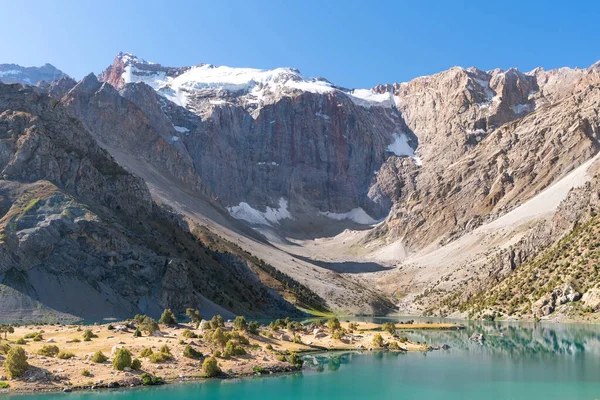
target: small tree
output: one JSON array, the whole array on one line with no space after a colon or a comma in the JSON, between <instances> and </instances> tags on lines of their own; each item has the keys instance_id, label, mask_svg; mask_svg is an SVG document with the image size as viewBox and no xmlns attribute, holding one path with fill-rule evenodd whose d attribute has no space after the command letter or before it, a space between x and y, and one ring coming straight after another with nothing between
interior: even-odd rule
<instances>
[{"instance_id":1,"label":"small tree","mask_svg":"<svg viewBox=\"0 0 600 400\"><path fill-rule=\"evenodd\" d=\"M241 331L246 329L247 325L247 323L244 316L236 316L236 317L233 323L234 328Z\"/></svg>"},{"instance_id":2,"label":"small tree","mask_svg":"<svg viewBox=\"0 0 600 400\"><path fill-rule=\"evenodd\" d=\"M224 346L226 344L227 340L226 336L224 334L221 329L222 328L216 328L212 335L212 340L216 343L222 346Z\"/></svg>"},{"instance_id":3,"label":"small tree","mask_svg":"<svg viewBox=\"0 0 600 400\"><path fill-rule=\"evenodd\" d=\"M259 333L259 326L258 322L254 321L252 321L248 324L247 331L247 332L254 335L258 335Z\"/></svg>"},{"instance_id":4,"label":"small tree","mask_svg":"<svg viewBox=\"0 0 600 400\"><path fill-rule=\"evenodd\" d=\"M7 339L7 334L10 333L14 333L14 329L13 326L9 325L0 325L0 333L4 333L5 339L6 341Z\"/></svg>"},{"instance_id":5,"label":"small tree","mask_svg":"<svg viewBox=\"0 0 600 400\"><path fill-rule=\"evenodd\" d=\"M198 359L203 357L202 353L196 350L189 345L186 345L183 351L183 356L189 358L194 359Z\"/></svg>"},{"instance_id":6,"label":"small tree","mask_svg":"<svg viewBox=\"0 0 600 400\"><path fill-rule=\"evenodd\" d=\"M136 358L132 360L131 365L131 369L134 370L140 370L141 368L141 361L138 359Z\"/></svg>"},{"instance_id":7,"label":"small tree","mask_svg":"<svg viewBox=\"0 0 600 400\"><path fill-rule=\"evenodd\" d=\"M117 351L113 359L112 364L113 368L120 371L126 368L131 368L132 360L131 354L128 350L124 348L117 349Z\"/></svg>"},{"instance_id":8,"label":"small tree","mask_svg":"<svg viewBox=\"0 0 600 400\"><path fill-rule=\"evenodd\" d=\"M341 325L338 319L334 317L328 320L328 327L331 332L332 332L341 328Z\"/></svg>"},{"instance_id":9,"label":"small tree","mask_svg":"<svg viewBox=\"0 0 600 400\"><path fill-rule=\"evenodd\" d=\"M221 370L218 365L218 363L215 357L210 357L206 359L205 359L202 366L203 373L204 373L206 377L213 377L217 376L221 374Z\"/></svg>"},{"instance_id":10,"label":"small tree","mask_svg":"<svg viewBox=\"0 0 600 400\"><path fill-rule=\"evenodd\" d=\"M170 355L171 353L170 349L167 344L165 344L161 346L160 351L161 353L168 354Z\"/></svg>"},{"instance_id":11,"label":"small tree","mask_svg":"<svg viewBox=\"0 0 600 400\"><path fill-rule=\"evenodd\" d=\"M296 352L291 352L288 358L288 361L297 368L303 367L302 366L304 361L300 358Z\"/></svg>"},{"instance_id":12,"label":"small tree","mask_svg":"<svg viewBox=\"0 0 600 400\"><path fill-rule=\"evenodd\" d=\"M197 330L198 328L200 323L202 319L202 318L199 311L191 308L187 308L186 311L186 315L191 321L194 325Z\"/></svg>"},{"instance_id":13,"label":"small tree","mask_svg":"<svg viewBox=\"0 0 600 400\"><path fill-rule=\"evenodd\" d=\"M374 347L382 347L384 343L382 336L378 333L373 337L372 343Z\"/></svg>"},{"instance_id":14,"label":"small tree","mask_svg":"<svg viewBox=\"0 0 600 400\"><path fill-rule=\"evenodd\" d=\"M395 334L396 329L397 329L394 323L390 322L385 322L387 323L382 324L382 330L387 332L393 335L394 334Z\"/></svg>"},{"instance_id":15,"label":"small tree","mask_svg":"<svg viewBox=\"0 0 600 400\"><path fill-rule=\"evenodd\" d=\"M29 364L27 362L27 356L24 349L20 346L16 346L9 350L4 363L4 367L7 375L10 379L13 379L19 377L29 368Z\"/></svg>"},{"instance_id":16,"label":"small tree","mask_svg":"<svg viewBox=\"0 0 600 400\"><path fill-rule=\"evenodd\" d=\"M176 322L175 316L172 311L171 309L165 309L161 316L159 320L159 323L165 325L174 325Z\"/></svg>"},{"instance_id":17,"label":"small tree","mask_svg":"<svg viewBox=\"0 0 600 400\"><path fill-rule=\"evenodd\" d=\"M211 325L212 329L215 329L219 327L223 327L224 326L224 322L222 316L220 315L216 315L214 316L213 316L210 322L211 322Z\"/></svg>"},{"instance_id":18,"label":"small tree","mask_svg":"<svg viewBox=\"0 0 600 400\"><path fill-rule=\"evenodd\" d=\"M149 317L145 316L141 322L139 322L138 328L141 332L142 331L146 332L151 335L155 332L160 330L158 323L153 319Z\"/></svg>"}]
</instances>

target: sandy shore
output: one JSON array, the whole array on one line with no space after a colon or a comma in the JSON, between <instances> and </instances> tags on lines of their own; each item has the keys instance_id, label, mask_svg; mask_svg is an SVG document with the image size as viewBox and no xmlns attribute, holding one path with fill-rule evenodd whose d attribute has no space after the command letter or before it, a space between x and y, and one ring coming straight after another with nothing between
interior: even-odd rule
<instances>
[{"instance_id":1,"label":"sandy shore","mask_svg":"<svg viewBox=\"0 0 600 400\"><path fill-rule=\"evenodd\" d=\"M109 324L88 326L66 325L48 325L16 327L14 333L10 333L5 341L3 334L0 344L8 344L12 347L18 346L17 340L35 332L41 332L42 340L25 339L26 343L21 345L27 354L30 367L21 378L6 380L6 376L0 378L10 385L6 391L17 392L52 391L138 386L142 384L140 377L144 372L164 378L165 383L204 379L202 364L205 358L216 354L224 348L206 338L212 335L213 330L194 329L191 324L179 324L175 326L160 326L160 336L149 336L135 337L131 327L125 331L109 330ZM216 357L222 373L222 378L296 371L299 366L292 365L286 358L292 352L301 353L305 352L341 350L361 350L370 351L385 350L392 341L401 347L392 346L395 351L430 351L429 345L404 341L401 329L459 329L455 324L414 324L398 325L397 337L381 329L381 325L371 323L359 322L354 326L341 322L344 334L333 337L326 324L320 327L308 326L298 331L287 329L273 330L264 326L260 326L260 334L254 335L244 331L238 332L249 340L249 344L242 346L247 354L228 358ZM111 363L114 353L121 346L131 352L132 358L138 358L142 363L141 370L116 371ZM165 343L170 349L172 359L161 363L153 363L146 357L141 357L142 350L149 348L156 353ZM73 353L73 357L69 359L39 355L38 351L45 345L56 345L61 351ZM205 356L196 360L183 356L184 348L188 345ZM91 362L91 356L99 350L108 357L108 361L101 363ZM83 332L88 328L97 336L88 341L83 341ZM384 347L373 345L373 337L381 335ZM234 331L231 323L226 323L222 329L225 333ZM184 334L189 330L200 338L186 338ZM122 327L125 323L113 323L113 327ZM1 354L0 361L4 362L6 355ZM6 375L2 369L0 375Z\"/></svg>"}]
</instances>

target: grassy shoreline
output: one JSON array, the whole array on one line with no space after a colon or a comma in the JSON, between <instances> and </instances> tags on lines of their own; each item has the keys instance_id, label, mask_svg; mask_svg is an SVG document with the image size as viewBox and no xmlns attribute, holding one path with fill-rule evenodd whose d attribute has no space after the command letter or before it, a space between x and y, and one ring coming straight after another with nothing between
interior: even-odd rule
<instances>
[{"instance_id":1,"label":"grassy shoreline","mask_svg":"<svg viewBox=\"0 0 600 400\"><path fill-rule=\"evenodd\" d=\"M402 330L441 329L461 329L457 324L407 324L394 326L364 322L340 322L335 317L327 321L311 322L304 325L290 319L273 321L270 325L249 324L242 318L233 322L214 319L193 323L161 324L155 332L142 331L149 321L135 320L99 325L36 325L12 327L12 331L0 336L0 358L6 372L0 378L0 384L9 386L0 392L28 393L135 387L147 385L148 382L162 384L196 381L215 378L224 379L295 372L302 369L301 354L335 351L428 351L432 348L426 344L411 342L401 335ZM29 368L11 379L6 361L17 348L24 350ZM126 353L127 362L118 369L116 360ZM95 360L97 352L105 355L106 360ZM210 371L206 366L212 362L217 369ZM142 364L134 366L131 360L138 360Z\"/></svg>"}]
</instances>

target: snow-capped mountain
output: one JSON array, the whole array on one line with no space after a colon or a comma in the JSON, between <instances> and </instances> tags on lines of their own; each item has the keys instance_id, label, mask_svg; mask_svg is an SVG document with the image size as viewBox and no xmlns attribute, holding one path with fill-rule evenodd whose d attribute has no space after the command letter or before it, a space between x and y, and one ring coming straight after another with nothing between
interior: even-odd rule
<instances>
[{"instance_id":1,"label":"snow-capped mountain","mask_svg":"<svg viewBox=\"0 0 600 400\"><path fill-rule=\"evenodd\" d=\"M46 64L40 67L24 67L14 64L0 64L0 82L7 83L19 83L25 85L35 85L42 81L48 83L66 76L66 74L50 64Z\"/></svg>"},{"instance_id":2,"label":"snow-capped mountain","mask_svg":"<svg viewBox=\"0 0 600 400\"><path fill-rule=\"evenodd\" d=\"M596 211L598 182L600 63L585 69L534 70L524 73L515 69L486 71L455 67L437 74L367 89L345 89L321 78L309 78L292 68L265 70L199 64L191 67L165 67L122 52L99 77L91 73L78 83L66 78L32 89L0 85L7 98L2 116L11 160L2 174L25 180L42 178L94 192L77 174L101 159L84 148L72 153L71 137L50 134L50 139L62 138L54 161L45 168L36 160L48 161L45 131L31 133L11 104L13 97L27 104L30 91L45 105L43 118L53 130L57 112L65 112L64 122L75 130L89 133L120 165L145 181L155 199L187 217L176 226L200 227L224 235L250 253L273 265L278 271L307 286L332 309L352 313L388 309L389 301L381 299L380 292L401 300L409 312L454 311L471 296L489 287L568 233ZM34 252L19 244L31 225L23 224L12 238L10 251L25 257L59 253L57 260L69 252L56 246L40 249L48 241L28 241ZM98 259L138 266L139 257L125 246ZM115 195L105 194L105 204L119 214L119 198L130 195L128 187L118 187ZM37 166L36 176L19 164L37 148L31 166ZM110 176L123 174L101 160L97 167ZM166 249L169 259L187 246ZM148 260L164 266L164 256ZM67 234L56 233L58 242ZM570 189L583 184L579 192Z\"/></svg>"},{"instance_id":3,"label":"snow-capped mountain","mask_svg":"<svg viewBox=\"0 0 600 400\"><path fill-rule=\"evenodd\" d=\"M309 78L302 75L296 68L278 68L270 70L247 68L236 68L206 64L189 67L173 68L146 61L129 53L120 53L115 59L114 63L101 75L101 79L119 88L128 83L146 83L161 95L178 105L202 112L211 107L229 104L239 105L249 110L254 110L268 104L272 104L284 97L289 97L302 93L325 94L336 92L343 93L358 104L367 107L374 105L389 107L393 106L393 98L388 94L375 92L369 89L348 90L341 88L322 78Z\"/></svg>"},{"instance_id":4,"label":"snow-capped mountain","mask_svg":"<svg viewBox=\"0 0 600 400\"><path fill-rule=\"evenodd\" d=\"M294 221L298 217L353 221L362 224L370 224L385 216L390 205L376 191L369 195L370 188L374 181L374 174L389 156L414 157L417 166L419 161L415 154L416 140L404 125L395 107L392 94L368 89L350 90L339 87L322 78L308 78L292 67L266 70L200 64L192 67L167 67L147 61L128 53L120 53L111 65L100 75L100 79L121 90L125 96L134 92L133 87L145 86L153 89L161 98L161 108L177 131L171 141L185 148L185 154L191 158L200 177L235 218L254 224L272 226ZM131 96L131 100L139 105L147 103L138 96ZM181 107L189 112L188 116L181 115Z\"/></svg>"}]
</instances>

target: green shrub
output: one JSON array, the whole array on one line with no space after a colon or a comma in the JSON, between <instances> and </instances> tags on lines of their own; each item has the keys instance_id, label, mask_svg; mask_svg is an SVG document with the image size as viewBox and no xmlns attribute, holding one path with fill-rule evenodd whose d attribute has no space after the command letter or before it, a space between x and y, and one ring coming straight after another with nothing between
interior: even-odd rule
<instances>
[{"instance_id":1,"label":"green shrub","mask_svg":"<svg viewBox=\"0 0 600 400\"><path fill-rule=\"evenodd\" d=\"M85 342L86 341L91 341L92 338L97 338L97 334L96 336L90 329L86 329L88 330L85 330L82 336Z\"/></svg>"},{"instance_id":2,"label":"green shrub","mask_svg":"<svg viewBox=\"0 0 600 400\"><path fill-rule=\"evenodd\" d=\"M384 343L383 340L382 336L378 333L373 337L372 341L372 345L375 347L382 347Z\"/></svg>"},{"instance_id":3,"label":"green shrub","mask_svg":"<svg viewBox=\"0 0 600 400\"><path fill-rule=\"evenodd\" d=\"M196 350L189 345L186 345L183 352L184 357L195 359L198 359L203 357L203 354L200 352Z\"/></svg>"},{"instance_id":4,"label":"green shrub","mask_svg":"<svg viewBox=\"0 0 600 400\"><path fill-rule=\"evenodd\" d=\"M221 371L218 365L218 363L215 357L209 357L204 360L202 367L203 372L206 377L215 377L221 374Z\"/></svg>"},{"instance_id":5,"label":"green shrub","mask_svg":"<svg viewBox=\"0 0 600 400\"><path fill-rule=\"evenodd\" d=\"M222 346L226 345L227 339L222 331L220 327L217 327L213 333L212 336L212 340L216 343Z\"/></svg>"},{"instance_id":6,"label":"green shrub","mask_svg":"<svg viewBox=\"0 0 600 400\"><path fill-rule=\"evenodd\" d=\"M42 333L39 333L33 337L33 341L38 342L43 340L43 338L41 334Z\"/></svg>"},{"instance_id":7,"label":"green shrub","mask_svg":"<svg viewBox=\"0 0 600 400\"><path fill-rule=\"evenodd\" d=\"M199 311L191 308L187 308L186 311L186 315L191 321L197 329L202 319L202 318Z\"/></svg>"},{"instance_id":8,"label":"green shrub","mask_svg":"<svg viewBox=\"0 0 600 400\"><path fill-rule=\"evenodd\" d=\"M26 339L32 339L37 336L41 334L38 332L31 332L26 334L23 337Z\"/></svg>"},{"instance_id":9,"label":"green shrub","mask_svg":"<svg viewBox=\"0 0 600 400\"><path fill-rule=\"evenodd\" d=\"M258 335L259 333L259 325L256 321L252 321L248 324L247 328L247 332L254 335Z\"/></svg>"},{"instance_id":10,"label":"green shrub","mask_svg":"<svg viewBox=\"0 0 600 400\"><path fill-rule=\"evenodd\" d=\"M57 358L62 359L69 359L74 357L75 356L73 353L69 352L62 351L57 354Z\"/></svg>"},{"instance_id":11,"label":"green shrub","mask_svg":"<svg viewBox=\"0 0 600 400\"><path fill-rule=\"evenodd\" d=\"M58 346L54 345L45 345L39 350L38 350L37 354L47 357L53 357L60 353Z\"/></svg>"},{"instance_id":12,"label":"green shrub","mask_svg":"<svg viewBox=\"0 0 600 400\"><path fill-rule=\"evenodd\" d=\"M224 326L224 322L222 316L220 315L214 315L210 321L212 329L216 329Z\"/></svg>"},{"instance_id":13,"label":"green shrub","mask_svg":"<svg viewBox=\"0 0 600 400\"><path fill-rule=\"evenodd\" d=\"M26 345L27 343L25 339L21 337L22 338L18 338L15 343L18 345Z\"/></svg>"},{"instance_id":14,"label":"green shrub","mask_svg":"<svg viewBox=\"0 0 600 400\"><path fill-rule=\"evenodd\" d=\"M331 332L338 330L341 328L341 325L338 319L334 317L328 320L328 327Z\"/></svg>"},{"instance_id":15,"label":"green shrub","mask_svg":"<svg viewBox=\"0 0 600 400\"><path fill-rule=\"evenodd\" d=\"M117 370L123 370L131 367L132 359L131 354L128 350L124 348L117 349L117 351L113 359L112 364L113 368Z\"/></svg>"},{"instance_id":16,"label":"green shrub","mask_svg":"<svg viewBox=\"0 0 600 400\"><path fill-rule=\"evenodd\" d=\"M150 348L146 348L142 350L140 354L141 357L148 357L152 355L153 353L152 349Z\"/></svg>"},{"instance_id":17,"label":"green shrub","mask_svg":"<svg viewBox=\"0 0 600 400\"><path fill-rule=\"evenodd\" d=\"M29 364L27 362L27 356L24 349L21 347L18 346L11 348L7 354L4 364L5 371L7 376L11 379L19 377L29 368Z\"/></svg>"},{"instance_id":18,"label":"green shrub","mask_svg":"<svg viewBox=\"0 0 600 400\"><path fill-rule=\"evenodd\" d=\"M259 366L254 366L253 369L254 372L260 374L262 374L266 371L265 370L263 367Z\"/></svg>"},{"instance_id":19,"label":"green shrub","mask_svg":"<svg viewBox=\"0 0 600 400\"><path fill-rule=\"evenodd\" d=\"M198 335L194 333L188 329L184 329L182 332L182 336L186 338L198 338Z\"/></svg>"},{"instance_id":20,"label":"green shrub","mask_svg":"<svg viewBox=\"0 0 600 400\"><path fill-rule=\"evenodd\" d=\"M166 354L171 355L171 353L170 349L167 344L163 344L165 345L162 345L159 351Z\"/></svg>"},{"instance_id":21,"label":"green shrub","mask_svg":"<svg viewBox=\"0 0 600 400\"><path fill-rule=\"evenodd\" d=\"M289 362L293 365L298 368L302 367L304 361L299 357L297 353L293 352L288 356L288 362Z\"/></svg>"},{"instance_id":22,"label":"green shrub","mask_svg":"<svg viewBox=\"0 0 600 400\"><path fill-rule=\"evenodd\" d=\"M6 344L0 344L0 353L5 354L7 354L9 351L11 347L8 343L4 343Z\"/></svg>"},{"instance_id":23,"label":"green shrub","mask_svg":"<svg viewBox=\"0 0 600 400\"><path fill-rule=\"evenodd\" d=\"M241 345L237 344L231 340L229 340L226 345L224 353L224 356L229 357L238 355L242 355L247 354L245 350Z\"/></svg>"},{"instance_id":24,"label":"green shrub","mask_svg":"<svg viewBox=\"0 0 600 400\"><path fill-rule=\"evenodd\" d=\"M233 325L236 330L245 330L247 326L247 324L246 320L244 316L236 316L236 317L234 320Z\"/></svg>"},{"instance_id":25,"label":"green shrub","mask_svg":"<svg viewBox=\"0 0 600 400\"><path fill-rule=\"evenodd\" d=\"M265 348L268 350L273 350L273 348L271 344L267 344Z\"/></svg>"},{"instance_id":26,"label":"green shrub","mask_svg":"<svg viewBox=\"0 0 600 400\"><path fill-rule=\"evenodd\" d=\"M175 316L171 309L165 309L162 314L159 320L159 323L165 325L174 325L176 322Z\"/></svg>"},{"instance_id":27,"label":"green shrub","mask_svg":"<svg viewBox=\"0 0 600 400\"><path fill-rule=\"evenodd\" d=\"M142 335L141 331L139 330L141 329L136 328L136 330L134 332L134 337L141 337Z\"/></svg>"},{"instance_id":28,"label":"green shrub","mask_svg":"<svg viewBox=\"0 0 600 400\"><path fill-rule=\"evenodd\" d=\"M162 378L161 377L157 377L151 374L147 373L143 373L141 376L142 384L146 386L157 385L163 384L164 382Z\"/></svg>"},{"instance_id":29,"label":"green shrub","mask_svg":"<svg viewBox=\"0 0 600 400\"><path fill-rule=\"evenodd\" d=\"M171 355L166 353L160 352L156 352L158 353L154 353L149 356L149 361L152 363L160 363L165 362L171 359Z\"/></svg>"},{"instance_id":30,"label":"green shrub","mask_svg":"<svg viewBox=\"0 0 600 400\"><path fill-rule=\"evenodd\" d=\"M79 343L82 341L78 338L75 338L70 341L73 343Z\"/></svg>"},{"instance_id":31,"label":"green shrub","mask_svg":"<svg viewBox=\"0 0 600 400\"><path fill-rule=\"evenodd\" d=\"M222 352L220 350L216 350L214 353L215 358L216 357L220 357L222 356Z\"/></svg>"},{"instance_id":32,"label":"green shrub","mask_svg":"<svg viewBox=\"0 0 600 400\"><path fill-rule=\"evenodd\" d=\"M4 382L0 381L0 389L7 389L11 386L6 382Z\"/></svg>"},{"instance_id":33,"label":"green shrub","mask_svg":"<svg viewBox=\"0 0 600 400\"><path fill-rule=\"evenodd\" d=\"M95 363L103 363L107 361L109 359L100 351L98 351L92 356L91 361Z\"/></svg>"},{"instance_id":34,"label":"green shrub","mask_svg":"<svg viewBox=\"0 0 600 400\"><path fill-rule=\"evenodd\" d=\"M115 329L113 325L111 324L110 323L107 327L108 330L113 330Z\"/></svg>"},{"instance_id":35,"label":"green shrub","mask_svg":"<svg viewBox=\"0 0 600 400\"><path fill-rule=\"evenodd\" d=\"M149 317L145 316L144 316L143 320L139 323L138 328L140 331L147 332L150 334L160 330L158 323L153 319Z\"/></svg>"},{"instance_id":36,"label":"green shrub","mask_svg":"<svg viewBox=\"0 0 600 400\"><path fill-rule=\"evenodd\" d=\"M83 369L81 374L83 375L81 376L89 377L91 376L91 372L89 370L85 369Z\"/></svg>"},{"instance_id":37,"label":"green shrub","mask_svg":"<svg viewBox=\"0 0 600 400\"><path fill-rule=\"evenodd\" d=\"M386 331L391 334L394 334L396 330L396 327L394 323L390 322L384 322L386 323L382 324L381 329L384 331Z\"/></svg>"},{"instance_id":38,"label":"green shrub","mask_svg":"<svg viewBox=\"0 0 600 400\"><path fill-rule=\"evenodd\" d=\"M131 369L134 370L140 370L142 365L140 360L137 358L136 358L132 360L131 365Z\"/></svg>"}]
</instances>

